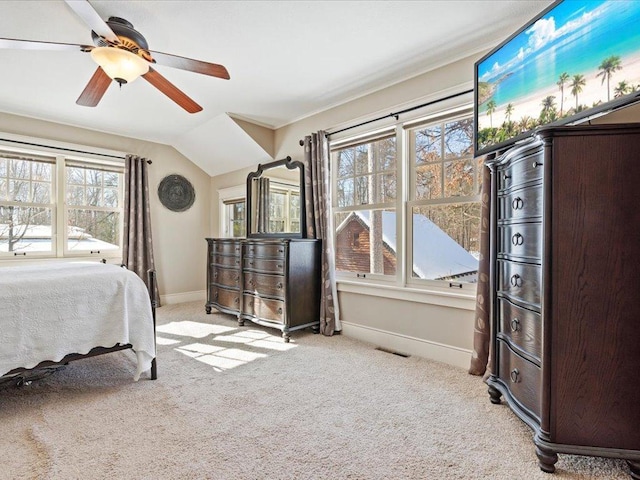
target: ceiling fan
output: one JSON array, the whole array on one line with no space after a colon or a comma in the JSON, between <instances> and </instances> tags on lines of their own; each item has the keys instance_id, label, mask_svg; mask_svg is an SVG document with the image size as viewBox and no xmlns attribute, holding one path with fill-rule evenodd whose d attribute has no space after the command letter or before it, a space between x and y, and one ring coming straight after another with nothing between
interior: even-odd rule
<instances>
[{"instance_id":1,"label":"ceiling fan","mask_svg":"<svg viewBox=\"0 0 640 480\"><path fill-rule=\"evenodd\" d=\"M91 29L91 33L94 45L82 45L14 39L0 38L0 48L16 49L88 52L99 66L76 101L78 105L93 107L98 104L113 80L121 86L134 80L141 76L168 97L189 113L197 113L203 108L154 69L150 65L158 64L224 79L230 79L227 69L221 65L149 50L148 44L144 36L134 29L132 24L126 20L118 17L111 17L105 22L86 0L64 0Z\"/></svg>"}]
</instances>

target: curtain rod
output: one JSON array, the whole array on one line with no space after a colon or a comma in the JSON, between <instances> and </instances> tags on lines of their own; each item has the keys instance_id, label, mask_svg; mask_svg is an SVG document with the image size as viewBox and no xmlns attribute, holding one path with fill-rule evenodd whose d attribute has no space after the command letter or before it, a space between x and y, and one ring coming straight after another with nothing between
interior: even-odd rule
<instances>
[{"instance_id":1,"label":"curtain rod","mask_svg":"<svg viewBox=\"0 0 640 480\"><path fill-rule=\"evenodd\" d=\"M114 155L106 154L102 154L94 152L90 152L81 150L67 148L41 144L29 142L20 141L11 139L0 138L0 141L19 144L23 145L40 147L58 150L70 152L75 153L79 153L87 155L94 155L104 157L119 159L126 159L126 157ZM147 164L152 164L152 160L147 160Z\"/></svg>"},{"instance_id":2,"label":"curtain rod","mask_svg":"<svg viewBox=\"0 0 640 480\"><path fill-rule=\"evenodd\" d=\"M465 91L457 93L435 100L401 110L400 111L382 116L350 126L331 132L325 134L327 138L332 135L365 125L381 120L391 117L395 117L398 120L399 115L428 106L435 104L473 92L473 88Z\"/></svg>"}]
</instances>

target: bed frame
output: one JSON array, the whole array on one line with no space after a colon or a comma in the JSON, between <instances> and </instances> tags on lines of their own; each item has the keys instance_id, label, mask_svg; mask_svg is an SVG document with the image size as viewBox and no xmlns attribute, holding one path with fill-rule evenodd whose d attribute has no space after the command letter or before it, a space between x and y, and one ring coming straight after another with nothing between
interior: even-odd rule
<instances>
[{"instance_id":1,"label":"bed frame","mask_svg":"<svg viewBox=\"0 0 640 480\"><path fill-rule=\"evenodd\" d=\"M41 379L46 377L65 366L70 362L108 353L124 350L132 348L132 344L117 344L112 347L95 347L85 354L80 354L74 353L67 355L61 360L57 362L49 361L44 361L32 368L19 368L11 370L4 375L0 376L0 384L7 383L12 383L17 386L29 385L32 381ZM156 294L156 272L150 269L147 274L152 311L153 324L154 328L154 338L156 330L156 309L159 303ZM157 380L157 352L151 364L150 379ZM102 262L106 263L104 259Z\"/></svg>"}]
</instances>

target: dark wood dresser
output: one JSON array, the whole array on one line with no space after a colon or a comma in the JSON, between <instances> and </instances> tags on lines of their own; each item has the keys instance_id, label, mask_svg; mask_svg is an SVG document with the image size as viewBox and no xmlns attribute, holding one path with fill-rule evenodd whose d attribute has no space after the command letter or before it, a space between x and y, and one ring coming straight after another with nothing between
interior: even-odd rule
<instances>
[{"instance_id":1,"label":"dark wood dresser","mask_svg":"<svg viewBox=\"0 0 640 480\"><path fill-rule=\"evenodd\" d=\"M544 128L529 142L515 147L489 162L492 173L491 273L493 370L488 382L491 401L498 404L503 395L511 409L535 431L534 440L540 467L544 472L554 472L558 453L599 456L627 459L633 479L640 479L640 291L640 277L636 262L640 255L640 124Z\"/></svg>"},{"instance_id":2,"label":"dark wood dresser","mask_svg":"<svg viewBox=\"0 0 640 480\"><path fill-rule=\"evenodd\" d=\"M208 314L213 306L223 312L237 315L239 325L244 325L245 320L281 330L284 341L288 342L292 331L312 327L315 332L319 332L320 278L321 241L314 239L255 238L242 240L208 238L208 295L205 307Z\"/></svg>"}]
</instances>

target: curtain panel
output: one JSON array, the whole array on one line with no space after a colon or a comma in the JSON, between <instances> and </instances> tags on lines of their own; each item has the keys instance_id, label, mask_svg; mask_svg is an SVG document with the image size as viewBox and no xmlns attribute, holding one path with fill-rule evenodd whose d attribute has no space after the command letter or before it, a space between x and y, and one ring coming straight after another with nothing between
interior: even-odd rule
<instances>
[{"instance_id":1,"label":"curtain panel","mask_svg":"<svg viewBox=\"0 0 640 480\"><path fill-rule=\"evenodd\" d=\"M331 213L329 144L324 130L304 137L303 141L305 170L305 202L307 230L306 234L307 238L314 238L322 240L321 275L320 331L325 335L331 335L335 332L341 330L335 273L333 250L333 234Z\"/></svg>"},{"instance_id":2,"label":"curtain panel","mask_svg":"<svg viewBox=\"0 0 640 480\"><path fill-rule=\"evenodd\" d=\"M485 379L491 372L491 320L489 316L489 302L491 301L489 280L490 264L490 198L491 176L489 168L484 165L482 173L481 208L480 239L480 251L474 328L474 340L472 358L469 373L475 375L485 375Z\"/></svg>"},{"instance_id":3,"label":"curtain panel","mask_svg":"<svg viewBox=\"0 0 640 480\"><path fill-rule=\"evenodd\" d=\"M124 221L123 232L123 264L130 270L135 272L145 283L150 291L154 288L153 297L157 302L156 306L160 306L157 282L153 285L149 285L147 270L155 270L153 251L149 202L150 198L148 179L148 160L134 155L127 155L125 161Z\"/></svg>"}]
</instances>

